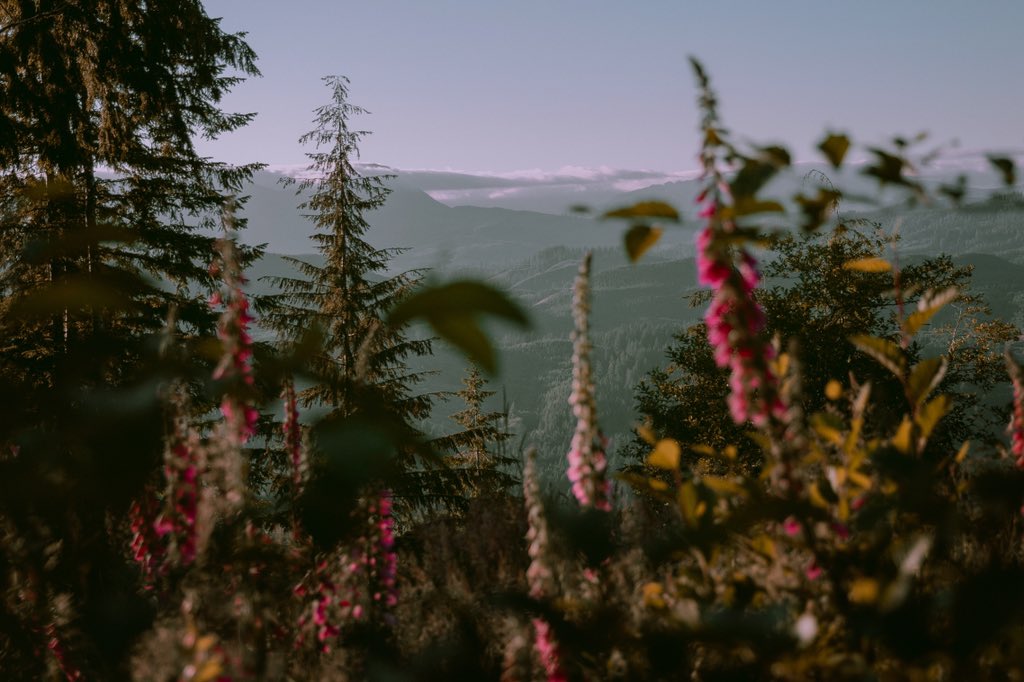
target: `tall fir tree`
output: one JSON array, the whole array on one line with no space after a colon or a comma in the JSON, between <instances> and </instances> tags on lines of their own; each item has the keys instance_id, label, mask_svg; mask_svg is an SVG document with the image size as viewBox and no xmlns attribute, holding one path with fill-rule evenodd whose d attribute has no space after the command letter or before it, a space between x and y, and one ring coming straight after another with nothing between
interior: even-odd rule
<instances>
[{"instance_id":1,"label":"tall fir tree","mask_svg":"<svg viewBox=\"0 0 1024 682\"><path fill-rule=\"evenodd\" d=\"M323 79L331 93L331 101L315 110L314 129L299 139L302 144L312 144L316 150L309 153L308 179L298 182L299 192L311 190L301 207L316 229L312 238L323 259L322 265L289 257L302 276L270 278L282 292L266 298L261 309L265 324L276 331L284 344L299 342L312 328L324 334L319 352L311 362L316 381L298 395L305 406L327 408L329 419L347 418L360 410L368 390L396 415L408 422L427 416L432 403L431 396L413 392L423 374L408 370L407 359L431 354L431 340L410 338L401 330L391 329L384 321L388 310L418 283L419 273L414 271L386 277L385 273L397 249L376 249L365 238L369 225L365 214L383 205L390 191L385 184L389 176L363 175L354 166L359 154L358 143L368 133L350 129L350 118L367 112L349 101L349 80L343 76L330 76Z\"/></svg>"},{"instance_id":2,"label":"tall fir tree","mask_svg":"<svg viewBox=\"0 0 1024 682\"><path fill-rule=\"evenodd\" d=\"M507 427L507 411L486 411L485 404L496 392L488 390L486 380L477 365L470 365L463 380L463 388L455 394L466 406L450 418L464 429L441 439L454 454L448 459L449 468L463 473L464 496L472 496L505 492L519 482L510 472L519 463L519 459L511 456L506 451L506 445L512 434Z\"/></svg>"},{"instance_id":3,"label":"tall fir tree","mask_svg":"<svg viewBox=\"0 0 1024 682\"><path fill-rule=\"evenodd\" d=\"M0 521L5 542L0 543L1 658L26 679L43 679L46 659L33 654L47 647L42 632L59 619L61 628L79 636L75 666L87 678L126 679L124 664L135 633L147 626L149 606L135 593L137 574L126 563L123 539L108 532L141 488L158 471L166 422L159 389L177 371L197 383L208 374L217 351L208 350L216 318L205 301L213 279L207 270L225 196L239 191L255 167L232 168L201 157L192 141L198 137L213 138L244 125L252 116L222 112L218 102L243 77L256 74L254 55L241 34L226 34L198 0L151 2L141 0L0 0L0 273L0 391L8 397L0 421ZM196 351L175 355L189 362L180 368L159 353L165 327ZM26 597L19 575L33 574L32 594Z\"/></svg>"},{"instance_id":4,"label":"tall fir tree","mask_svg":"<svg viewBox=\"0 0 1024 682\"><path fill-rule=\"evenodd\" d=\"M240 190L257 166L230 167L199 156L192 141L198 137L212 138L245 125L253 115L225 113L217 106L223 95L246 75L256 75L255 56L240 34L226 34L198 0L171 3L31 0L2 2L0 16L8 18L0 31L0 87L6 95L0 106L0 219L2 362L4 371L17 373L30 395L40 388L45 394L23 402L26 409L47 403L46 390L80 385L116 385L131 375L147 335L162 329L172 309L181 329L189 333L212 331L214 317L204 302L212 280L207 272L223 198Z\"/></svg>"},{"instance_id":5,"label":"tall fir tree","mask_svg":"<svg viewBox=\"0 0 1024 682\"><path fill-rule=\"evenodd\" d=\"M506 413L497 411L485 412L485 402L495 395L495 391L487 390L486 381L478 367L471 364L463 380L463 388L455 394L466 404L464 409L452 415L451 419L464 429L459 440L457 456L468 468L483 469L493 468L503 456L503 445L512 435L502 426Z\"/></svg>"}]
</instances>

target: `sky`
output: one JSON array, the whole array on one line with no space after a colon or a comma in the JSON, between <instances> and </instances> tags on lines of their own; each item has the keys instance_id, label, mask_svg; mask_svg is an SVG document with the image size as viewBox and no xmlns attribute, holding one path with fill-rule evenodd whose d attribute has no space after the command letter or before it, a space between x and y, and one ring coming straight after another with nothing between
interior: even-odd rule
<instances>
[{"instance_id":1,"label":"sky","mask_svg":"<svg viewBox=\"0 0 1024 682\"><path fill-rule=\"evenodd\" d=\"M312 109L325 103L329 94L319 78L332 73L351 79L351 101L371 111L353 124L372 133L361 143L362 161L406 169L437 169L487 173L544 172L599 168L685 171L696 167L698 117L688 55L703 61L719 94L724 123L744 141L786 144L798 160L815 159L814 145L827 129L848 132L857 143L878 144L895 135L928 131L934 143L959 143L959 152L1024 149L1024 3L1019 0L798 0L361 0L205 0L209 15L222 18L225 31L246 31L263 76L241 84L224 100L225 109L259 113L253 124L222 139L199 144L200 152L230 163L258 161L282 167L304 163L304 150L296 140L311 127Z\"/></svg>"}]
</instances>

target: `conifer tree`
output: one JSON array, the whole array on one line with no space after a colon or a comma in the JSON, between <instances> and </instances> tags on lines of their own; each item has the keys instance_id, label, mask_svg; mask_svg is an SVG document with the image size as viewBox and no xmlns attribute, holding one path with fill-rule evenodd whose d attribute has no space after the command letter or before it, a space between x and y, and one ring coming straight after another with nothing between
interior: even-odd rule
<instances>
[{"instance_id":1,"label":"conifer tree","mask_svg":"<svg viewBox=\"0 0 1024 682\"><path fill-rule=\"evenodd\" d=\"M327 408L329 418L344 418L357 412L368 389L395 414L408 422L426 416L431 406L431 396L414 394L412 388L423 376L406 368L406 359L431 353L429 339L413 339L383 323L388 310L418 282L418 271L384 276L396 249L376 249L365 238L369 225L365 214L383 205L389 193L386 176L362 175L354 166L359 154L358 143L367 132L350 129L349 119L366 111L349 102L348 78L337 76L323 78L331 93L331 102L315 110L314 128L299 140L304 144L312 144L316 150L307 154L309 178L298 183L299 191L312 190L301 206L317 230L312 237L323 260L322 266L291 257L301 276L271 278L282 293L267 298L262 307L265 323L277 332L283 343L298 342L312 328L324 334L320 351L311 363L317 382L299 393L303 405Z\"/></svg>"},{"instance_id":2,"label":"conifer tree","mask_svg":"<svg viewBox=\"0 0 1024 682\"><path fill-rule=\"evenodd\" d=\"M464 401L466 408L452 415L451 419L464 428L462 434L456 434L460 443L457 456L465 467L478 470L493 468L501 456L500 446L512 435L502 427L502 421L506 415L502 412L484 412L484 404L487 399L495 395L495 391L486 390L486 382L477 366L471 364L463 381L463 389L455 394Z\"/></svg>"},{"instance_id":3,"label":"conifer tree","mask_svg":"<svg viewBox=\"0 0 1024 682\"><path fill-rule=\"evenodd\" d=\"M209 375L216 352L199 352L210 345L216 317L207 304L214 234L226 195L237 192L255 167L232 168L200 157L192 141L198 136L213 138L244 125L251 116L221 112L218 102L243 76L256 74L254 55L240 34L226 34L197 0L168 3L137 0L0 0L0 195L0 386L8 399L0 425L0 501L2 586L0 656L21 679L54 678L40 669L57 663L69 678L126 679L125 660L136 633L147 627L150 608L136 590L138 574L126 561L124 539L110 531L142 487L159 471L162 436L168 427L160 390L175 373L197 384ZM194 345L181 368L159 353L164 328ZM58 630L79 641L65 659L61 636L42 633ZM23 579L34 575L30 599ZM49 646L51 659L37 656Z\"/></svg>"},{"instance_id":4,"label":"conifer tree","mask_svg":"<svg viewBox=\"0 0 1024 682\"><path fill-rule=\"evenodd\" d=\"M181 329L194 333L211 331L214 318L204 302L212 281L206 270L224 196L239 191L256 166L234 168L200 157L192 142L197 136L214 137L246 124L252 115L224 113L217 103L245 74L256 75L255 56L240 34L226 34L197 0L161 3L84 0L0 2L6 22L0 30L0 153L0 279L3 370L21 377L25 391L42 390L45 394L23 401L26 409L46 402L49 388L117 384L127 380L144 349L139 342L163 327L172 309Z\"/></svg>"}]
</instances>

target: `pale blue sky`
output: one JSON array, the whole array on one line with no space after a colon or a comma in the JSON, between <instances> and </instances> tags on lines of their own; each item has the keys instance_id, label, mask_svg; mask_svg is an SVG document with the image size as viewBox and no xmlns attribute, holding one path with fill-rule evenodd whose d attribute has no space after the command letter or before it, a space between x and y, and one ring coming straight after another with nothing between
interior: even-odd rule
<instances>
[{"instance_id":1,"label":"pale blue sky","mask_svg":"<svg viewBox=\"0 0 1024 682\"><path fill-rule=\"evenodd\" d=\"M701 2L634 0L206 0L210 16L223 16L226 30L247 30L264 76L239 86L226 102L230 109L260 112L253 126L200 150L227 162L303 163L304 157L296 139L309 128L312 109L326 100L320 76L339 73L351 78L352 101L372 111L357 124L374 132L362 145L363 160L404 168L443 168L472 171L553 170L566 166L686 170L694 167L697 141L693 81L685 58L692 53L705 63L720 94L726 125L754 141L785 141L799 158L810 158L812 146L826 127L850 131L858 142L880 142L891 133L912 134L927 128L941 142L957 137L966 150L1020 149L1024 144L1024 0L721 0Z\"/></svg>"}]
</instances>

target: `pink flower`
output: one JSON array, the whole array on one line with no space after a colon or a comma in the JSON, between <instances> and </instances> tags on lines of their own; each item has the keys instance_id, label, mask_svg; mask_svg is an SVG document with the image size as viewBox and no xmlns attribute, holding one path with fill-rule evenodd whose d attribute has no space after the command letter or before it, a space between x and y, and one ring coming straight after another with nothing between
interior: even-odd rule
<instances>
[{"instance_id":1,"label":"pink flower","mask_svg":"<svg viewBox=\"0 0 1024 682\"><path fill-rule=\"evenodd\" d=\"M708 339L716 366L730 368L728 407L733 420L740 424L750 422L759 427L765 427L771 419L783 417L786 411L776 391L776 379L768 363L775 357L774 348L762 337L767 322L763 311L752 295L761 280L756 261L746 250L740 249L739 265L735 266L731 254L732 246L717 244L718 232L725 230L717 220L717 203L713 201L705 205L700 214L710 222L697 236L697 260L698 282L714 289L712 299L704 316Z\"/></svg>"},{"instance_id":2,"label":"pink flower","mask_svg":"<svg viewBox=\"0 0 1024 682\"><path fill-rule=\"evenodd\" d=\"M1024 468L1024 373L1007 349L1006 358L1012 385L1012 408L1011 420L1008 428L1011 438L1011 453L1015 458L1017 467Z\"/></svg>"},{"instance_id":3,"label":"pink flower","mask_svg":"<svg viewBox=\"0 0 1024 682\"><path fill-rule=\"evenodd\" d=\"M211 265L211 274L219 274L223 282L222 290L210 296L210 306L224 305L224 309L219 317L217 334L223 345L223 355L213 374L213 379L236 379L246 386L255 384L252 372L253 342L248 327L254 319L249 312L249 302L242 288L246 281L235 257L235 246L233 238L218 240L217 247L222 264ZM248 399L233 391L222 400L221 410L237 442L242 445L254 435L259 415ZM236 403L239 409L234 409Z\"/></svg>"},{"instance_id":4,"label":"pink flower","mask_svg":"<svg viewBox=\"0 0 1024 682\"><path fill-rule=\"evenodd\" d=\"M544 619L536 618L533 622L535 633L535 648L546 675L548 682L567 682L568 678L561 665L559 648L549 625Z\"/></svg>"},{"instance_id":5,"label":"pink flower","mask_svg":"<svg viewBox=\"0 0 1024 682\"><path fill-rule=\"evenodd\" d=\"M528 528L526 536L530 561L526 574L530 597L537 599L552 596L557 589L549 548L549 536L548 527L540 494L540 486L536 472L536 450L532 448L527 452L523 475L523 485L524 501L527 513ZM579 490L578 494L585 494L586 490Z\"/></svg>"},{"instance_id":6,"label":"pink flower","mask_svg":"<svg viewBox=\"0 0 1024 682\"><path fill-rule=\"evenodd\" d=\"M292 482L295 495L300 492L306 471L305 453L302 442L302 436L294 384L290 380L285 383L282 395L285 409L285 419L282 428L284 433L285 447L290 456L292 472Z\"/></svg>"},{"instance_id":7,"label":"pink flower","mask_svg":"<svg viewBox=\"0 0 1024 682\"><path fill-rule=\"evenodd\" d=\"M589 276L592 256L589 252L584 258L574 285L573 306L574 330L572 334L573 348L573 387L569 399L573 414L578 419L567 457L568 466L567 474L572 486L572 492L581 506L592 507L606 511L611 509L610 494L610 484L606 476L607 459L605 453L605 441L597 425L594 389L590 359L591 344L589 336Z\"/></svg>"}]
</instances>

